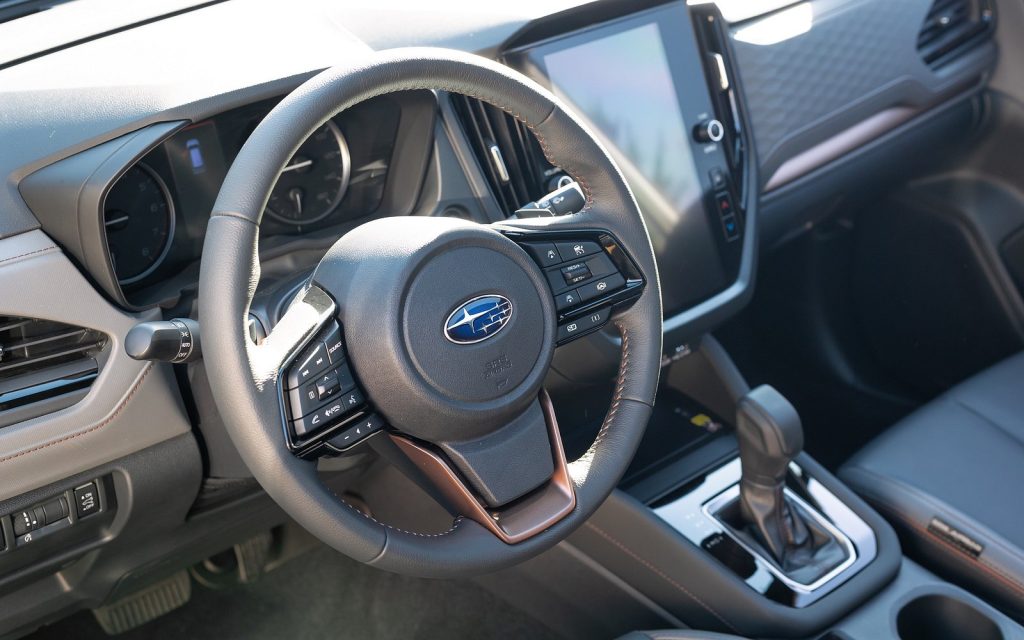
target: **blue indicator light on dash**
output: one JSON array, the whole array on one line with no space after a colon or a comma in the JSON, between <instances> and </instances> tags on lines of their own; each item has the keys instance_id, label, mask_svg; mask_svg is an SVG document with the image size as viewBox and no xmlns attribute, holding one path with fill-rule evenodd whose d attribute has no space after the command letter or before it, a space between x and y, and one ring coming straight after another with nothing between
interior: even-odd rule
<instances>
[{"instance_id":1,"label":"blue indicator light on dash","mask_svg":"<svg viewBox=\"0 0 1024 640\"><path fill-rule=\"evenodd\" d=\"M186 147L188 151L194 175L195 174L202 174L205 170L205 166L199 141L194 138L186 141Z\"/></svg>"}]
</instances>

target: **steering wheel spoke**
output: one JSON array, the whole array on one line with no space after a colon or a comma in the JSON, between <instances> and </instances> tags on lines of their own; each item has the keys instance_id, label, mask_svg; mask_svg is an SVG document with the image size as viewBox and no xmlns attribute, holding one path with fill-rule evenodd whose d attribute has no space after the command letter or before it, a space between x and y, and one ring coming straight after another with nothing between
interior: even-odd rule
<instances>
[{"instance_id":1,"label":"steering wheel spoke","mask_svg":"<svg viewBox=\"0 0 1024 640\"><path fill-rule=\"evenodd\" d=\"M629 306L640 297L646 284L645 276L614 233L608 229L595 227L593 221L575 219L580 213L560 217L498 223L494 227L521 246L543 270L558 313L556 345L561 346L602 328L614 314Z\"/></svg>"},{"instance_id":2,"label":"steering wheel spoke","mask_svg":"<svg viewBox=\"0 0 1024 640\"><path fill-rule=\"evenodd\" d=\"M265 368L273 367L286 444L290 451L302 458L313 459L325 455L340 453L383 429L384 421L368 406L366 394L358 383L348 356L342 329L335 317L337 307L329 295L316 285L310 285L290 306L279 323L256 350L265 362Z\"/></svg>"},{"instance_id":3,"label":"steering wheel spoke","mask_svg":"<svg viewBox=\"0 0 1024 640\"><path fill-rule=\"evenodd\" d=\"M487 478L480 478L478 472L485 469L492 472L497 468L492 464L469 471L477 477L470 481L466 481L465 464L453 464L450 457L435 448L401 434L388 434L395 445L416 467L425 481L431 484L432 493L439 495L455 514L477 522L506 544L516 544L544 531L570 514L576 506L576 498L551 401L546 392L542 391L531 409L539 411L543 451L531 451L520 443L494 448L488 456L504 458L504 462L498 467L499 477L489 473ZM545 464L540 467L547 469L537 483L516 484L515 479L523 468L514 463L531 455L531 462L536 463L538 453ZM507 485L511 480L513 494L520 493L515 498L497 506L488 503L481 493L495 494L494 484ZM533 415L529 409L525 415L532 421ZM518 429L519 425L510 424L506 428Z\"/></svg>"}]
</instances>

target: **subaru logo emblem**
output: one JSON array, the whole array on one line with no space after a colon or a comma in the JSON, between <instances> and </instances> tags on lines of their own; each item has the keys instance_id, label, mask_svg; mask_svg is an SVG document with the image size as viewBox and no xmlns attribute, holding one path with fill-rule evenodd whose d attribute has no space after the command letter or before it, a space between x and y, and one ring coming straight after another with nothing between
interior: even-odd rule
<instances>
[{"instance_id":1,"label":"subaru logo emblem","mask_svg":"<svg viewBox=\"0 0 1024 640\"><path fill-rule=\"evenodd\" d=\"M459 305L448 317L444 326L444 335L450 341L457 344L468 344L477 343L492 337L502 330L511 319L513 308L511 301L504 297L496 294L475 297Z\"/></svg>"}]
</instances>

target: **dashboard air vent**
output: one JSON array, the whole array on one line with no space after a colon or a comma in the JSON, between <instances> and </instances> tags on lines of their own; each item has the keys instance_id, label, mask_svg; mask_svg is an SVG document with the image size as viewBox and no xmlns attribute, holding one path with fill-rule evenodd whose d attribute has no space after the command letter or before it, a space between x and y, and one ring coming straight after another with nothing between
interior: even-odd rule
<instances>
[{"instance_id":1,"label":"dashboard air vent","mask_svg":"<svg viewBox=\"0 0 1024 640\"><path fill-rule=\"evenodd\" d=\"M98 370L97 357L107 342L104 334L93 330L51 321L22 317L0 316L0 414L10 409L86 387L96 377Z\"/></svg>"},{"instance_id":2,"label":"dashboard air vent","mask_svg":"<svg viewBox=\"0 0 1024 640\"><path fill-rule=\"evenodd\" d=\"M990 35L993 27L993 13L989 0L935 0L925 19L918 37L917 48L924 62L934 70L955 59L956 55L978 44Z\"/></svg>"},{"instance_id":3,"label":"dashboard air vent","mask_svg":"<svg viewBox=\"0 0 1024 640\"><path fill-rule=\"evenodd\" d=\"M537 140L525 125L500 109L473 98L457 94L451 94L452 104L468 138L474 154L481 167L494 195L505 214L509 215L523 205L535 201L554 189L548 185L554 176L561 175L561 171L547 162Z\"/></svg>"}]
</instances>

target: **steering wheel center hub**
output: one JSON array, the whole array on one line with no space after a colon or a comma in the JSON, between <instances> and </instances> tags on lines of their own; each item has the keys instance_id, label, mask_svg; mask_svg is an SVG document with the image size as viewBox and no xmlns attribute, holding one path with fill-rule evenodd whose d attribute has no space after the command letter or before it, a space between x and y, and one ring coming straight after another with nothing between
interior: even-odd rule
<instances>
[{"instance_id":1,"label":"steering wheel center hub","mask_svg":"<svg viewBox=\"0 0 1024 640\"><path fill-rule=\"evenodd\" d=\"M349 356L379 410L394 424L410 434L435 442L477 438L508 422L534 401L550 362L555 330L555 312L542 272L522 249L495 230L458 220L427 218L388 218L368 223L347 234L331 249L314 275L314 281L334 297L348 342Z\"/></svg>"}]
</instances>

